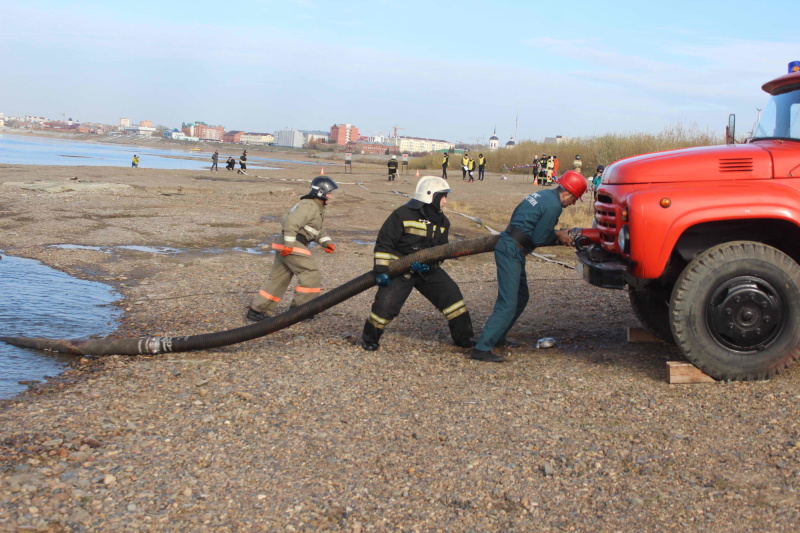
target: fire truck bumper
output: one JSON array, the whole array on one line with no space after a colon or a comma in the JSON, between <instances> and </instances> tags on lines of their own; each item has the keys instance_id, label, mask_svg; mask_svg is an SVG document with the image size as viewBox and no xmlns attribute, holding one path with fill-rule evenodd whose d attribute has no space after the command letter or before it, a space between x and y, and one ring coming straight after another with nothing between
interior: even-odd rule
<instances>
[{"instance_id":1,"label":"fire truck bumper","mask_svg":"<svg viewBox=\"0 0 800 533\"><path fill-rule=\"evenodd\" d=\"M629 271L628 266L617 260L611 260L600 262L590 259L585 252L576 252L576 270L584 280L593 285L604 288L615 289L624 289L626 284L625 280Z\"/></svg>"}]
</instances>

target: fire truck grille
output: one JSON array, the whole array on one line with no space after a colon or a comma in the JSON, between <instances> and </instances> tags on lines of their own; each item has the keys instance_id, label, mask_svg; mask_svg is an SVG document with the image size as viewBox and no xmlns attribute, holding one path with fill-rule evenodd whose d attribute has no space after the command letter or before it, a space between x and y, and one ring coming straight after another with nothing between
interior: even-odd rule
<instances>
[{"instance_id":1,"label":"fire truck grille","mask_svg":"<svg viewBox=\"0 0 800 533\"><path fill-rule=\"evenodd\" d=\"M753 172L754 162L752 158L728 158L719 160L719 172Z\"/></svg>"}]
</instances>

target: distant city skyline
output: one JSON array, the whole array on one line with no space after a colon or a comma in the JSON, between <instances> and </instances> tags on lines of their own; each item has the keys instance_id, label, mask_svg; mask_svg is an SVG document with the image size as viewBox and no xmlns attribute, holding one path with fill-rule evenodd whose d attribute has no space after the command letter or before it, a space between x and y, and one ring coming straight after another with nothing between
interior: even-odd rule
<instances>
[{"instance_id":1,"label":"distant city skyline","mask_svg":"<svg viewBox=\"0 0 800 533\"><path fill-rule=\"evenodd\" d=\"M628 0L600 3L577 0L568 4L539 5L519 0L501 0L490 5L470 0L432 4L411 0L400 5L383 1L335 3L312 0L243 0L230 12L218 3L205 0L124 4L81 0L69 3L47 0L24 4L1 0L5 24L0 36L4 76L0 89L0 109L11 115L39 113L52 118L67 114L80 120L114 124L122 116L172 127L191 119L248 131L313 130L348 121L367 131L386 132L399 125L404 135L467 142L490 137L496 125L499 139L538 140L551 136L584 137L608 133L659 132L678 122L722 132L729 113L736 113L742 129L749 128L767 97L759 86L784 73L788 61L800 59L794 25L800 12L797 1L777 0L759 10L743 0L696 2L645 3Z\"/></svg>"}]
</instances>

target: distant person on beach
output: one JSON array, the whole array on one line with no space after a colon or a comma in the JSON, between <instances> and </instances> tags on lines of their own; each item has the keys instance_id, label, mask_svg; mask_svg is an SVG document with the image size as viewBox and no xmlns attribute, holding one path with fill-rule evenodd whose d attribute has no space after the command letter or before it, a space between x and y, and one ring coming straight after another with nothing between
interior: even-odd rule
<instances>
[{"instance_id":1,"label":"distant person on beach","mask_svg":"<svg viewBox=\"0 0 800 533\"><path fill-rule=\"evenodd\" d=\"M600 184L601 184L604 171L604 165L598 165L595 173L591 180L590 188L593 194L593 199L596 203L597 199L597 192Z\"/></svg>"},{"instance_id":2,"label":"distant person on beach","mask_svg":"<svg viewBox=\"0 0 800 533\"><path fill-rule=\"evenodd\" d=\"M479 173L478 178L479 182L484 180L485 172L486 160L485 156L481 153L480 155L479 153L478 164L478 169Z\"/></svg>"},{"instance_id":3,"label":"distant person on beach","mask_svg":"<svg viewBox=\"0 0 800 533\"><path fill-rule=\"evenodd\" d=\"M140 159L139 159L138 155L134 155L132 159L132 164L130 165L134 168L138 168Z\"/></svg>"},{"instance_id":4,"label":"distant person on beach","mask_svg":"<svg viewBox=\"0 0 800 533\"><path fill-rule=\"evenodd\" d=\"M397 174L398 164L397 160L395 155L391 155L390 159L387 163L388 171L388 180L391 181L395 180Z\"/></svg>"},{"instance_id":5,"label":"distant person on beach","mask_svg":"<svg viewBox=\"0 0 800 533\"><path fill-rule=\"evenodd\" d=\"M226 169L230 171L234 170L236 162L234 158L230 156L229 156L226 162Z\"/></svg>"},{"instance_id":6,"label":"distant person on beach","mask_svg":"<svg viewBox=\"0 0 800 533\"><path fill-rule=\"evenodd\" d=\"M211 157L212 161L211 171L215 170L219 171L218 166L219 155L218 151L215 151Z\"/></svg>"},{"instance_id":7,"label":"distant person on beach","mask_svg":"<svg viewBox=\"0 0 800 533\"><path fill-rule=\"evenodd\" d=\"M247 152L245 149L239 159L240 169L236 172L242 174L246 174L246 170Z\"/></svg>"},{"instance_id":8,"label":"distant person on beach","mask_svg":"<svg viewBox=\"0 0 800 533\"><path fill-rule=\"evenodd\" d=\"M580 173L582 172L582 162L579 155L575 154L575 158L573 161L573 170L574 170Z\"/></svg>"},{"instance_id":9,"label":"distant person on beach","mask_svg":"<svg viewBox=\"0 0 800 533\"><path fill-rule=\"evenodd\" d=\"M302 305L319 296L321 289L321 275L317 262L308 247L310 243L315 241L328 253L333 253L336 247L323 227L326 207L338 185L329 177L322 175L312 179L310 190L282 219L282 233L271 246L276 253L272 268L268 278L254 298L246 314L246 320L257 322L271 317L275 311L293 277L298 277L291 307Z\"/></svg>"}]
</instances>

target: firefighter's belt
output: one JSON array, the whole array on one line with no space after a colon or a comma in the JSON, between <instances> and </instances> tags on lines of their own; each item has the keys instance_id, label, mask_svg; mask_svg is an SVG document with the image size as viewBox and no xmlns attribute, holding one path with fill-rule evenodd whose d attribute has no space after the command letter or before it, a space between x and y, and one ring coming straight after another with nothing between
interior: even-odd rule
<instances>
[{"instance_id":1,"label":"firefighter's belt","mask_svg":"<svg viewBox=\"0 0 800 533\"><path fill-rule=\"evenodd\" d=\"M505 231L515 241L517 245L526 255L532 252L535 247L529 236L514 226L509 224Z\"/></svg>"}]
</instances>

